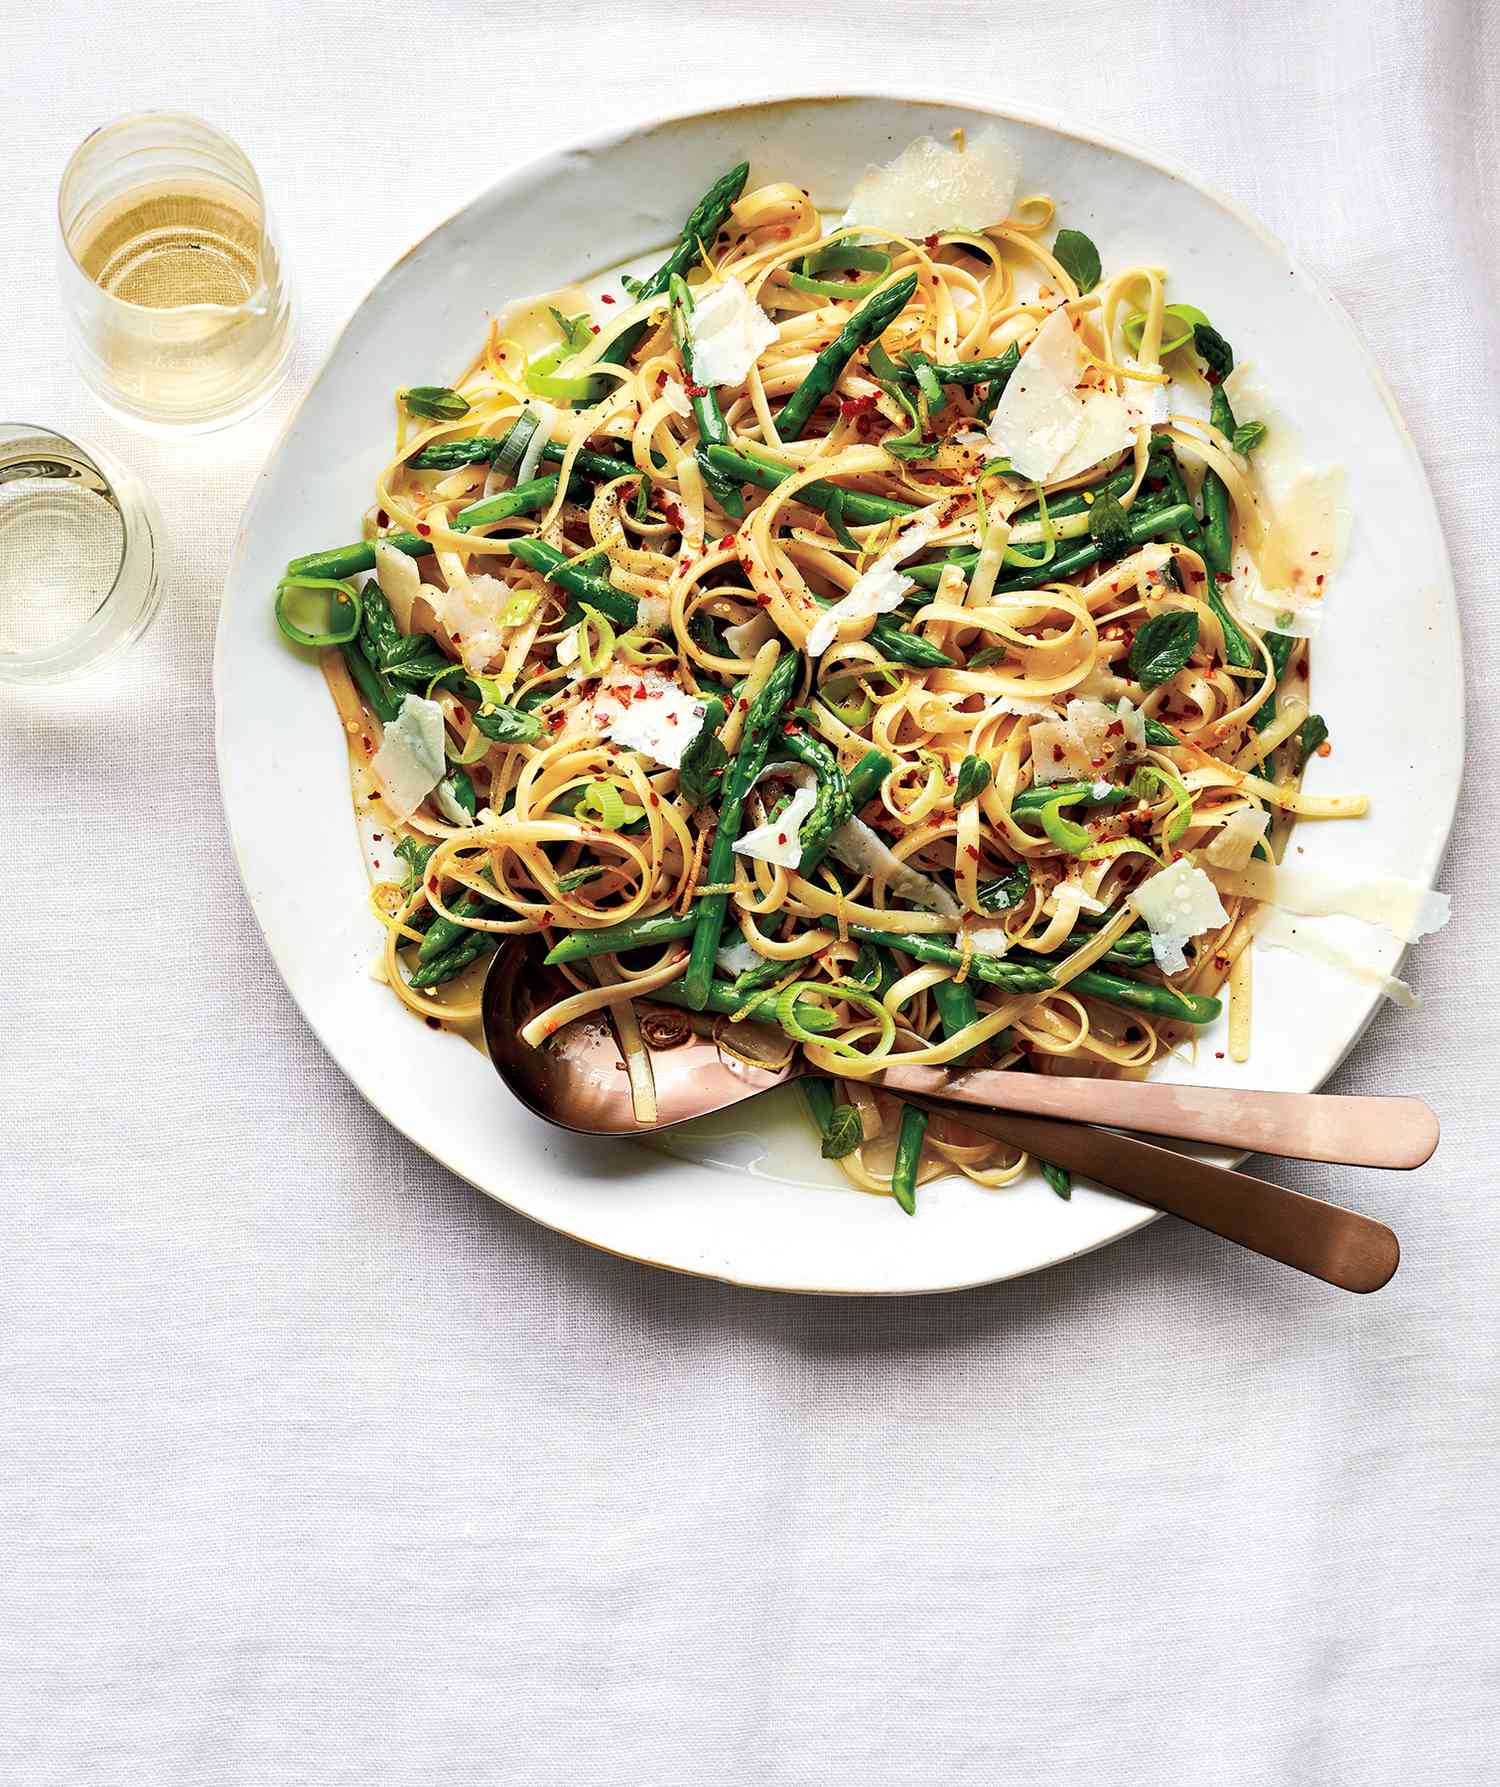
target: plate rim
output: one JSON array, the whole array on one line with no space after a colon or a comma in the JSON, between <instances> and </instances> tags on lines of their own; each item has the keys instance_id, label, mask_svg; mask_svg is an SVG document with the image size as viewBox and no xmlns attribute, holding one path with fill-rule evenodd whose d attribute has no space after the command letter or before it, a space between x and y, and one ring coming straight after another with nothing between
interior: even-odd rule
<instances>
[{"instance_id":1,"label":"plate rim","mask_svg":"<svg viewBox=\"0 0 1500 1787\"><path fill-rule=\"evenodd\" d=\"M226 788L225 677L230 592L249 547L251 513L305 407L342 347L345 337L379 288L434 237L483 202L499 199L563 157L596 154L662 127L810 103L888 102L905 106L964 109L994 120L1047 131L1153 169L1200 194L1248 230L1297 277L1345 332L1417 475L1439 547L1433 582L1452 625L1445 631L1457 765L1445 811L1416 877L1432 888L1451 842L1467 761L1467 696L1462 653L1462 618L1446 536L1425 462L1383 370L1345 304L1258 217L1194 170L1170 157L1041 109L1000 106L958 89L917 93L872 81L855 90L829 85L767 90L723 104L642 114L588 135L560 137L519 165L475 190L409 244L373 279L335 331L267 450L243 503L225 567L216 622L211 679L214 703L214 758L220 805L237 874L267 953L292 1002L325 1052L368 1105L403 1138L477 1192L539 1226L607 1255L683 1276L749 1289L804 1296L855 1297L937 1296L1001 1284L1084 1257L1153 1225L1164 1214L1145 1205L1122 1210L1118 1228L1046 1261L936 1285L852 1288L797 1285L693 1267L612 1246L523 1207L453 1164L388 1113L357 1072L347 1065L289 978L273 945L243 858ZM1369 1028L1384 999L1379 987L1370 987L1365 1007L1338 1053L1315 1083L1319 1088L1342 1066ZM1404 945L1391 968L1398 973L1412 946Z\"/></svg>"}]
</instances>

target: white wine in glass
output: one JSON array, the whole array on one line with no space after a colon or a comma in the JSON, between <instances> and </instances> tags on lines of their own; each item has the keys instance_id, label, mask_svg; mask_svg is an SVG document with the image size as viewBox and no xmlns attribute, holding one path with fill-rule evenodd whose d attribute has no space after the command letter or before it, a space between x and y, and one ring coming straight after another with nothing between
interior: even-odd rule
<instances>
[{"instance_id":1,"label":"white wine in glass","mask_svg":"<svg viewBox=\"0 0 1500 1787\"><path fill-rule=\"evenodd\" d=\"M101 401L123 419L159 433L221 427L252 412L270 397L285 374L290 346L290 309L260 184L250 163L231 140L187 114L155 113L122 119L93 133L73 156L60 188L61 276L80 371Z\"/></svg>"}]
</instances>

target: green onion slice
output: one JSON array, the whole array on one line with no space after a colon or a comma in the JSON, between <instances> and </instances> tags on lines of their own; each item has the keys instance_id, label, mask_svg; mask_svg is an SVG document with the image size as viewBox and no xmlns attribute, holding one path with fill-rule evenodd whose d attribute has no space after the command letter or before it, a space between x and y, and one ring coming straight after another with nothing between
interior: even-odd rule
<instances>
[{"instance_id":1,"label":"green onion slice","mask_svg":"<svg viewBox=\"0 0 1500 1787\"><path fill-rule=\"evenodd\" d=\"M357 635L362 615L362 602L353 581L309 576L284 577L276 588L275 619L282 634L296 644L308 647L324 647L348 642Z\"/></svg>"},{"instance_id":2,"label":"green onion slice","mask_svg":"<svg viewBox=\"0 0 1500 1787\"><path fill-rule=\"evenodd\" d=\"M1203 312L1190 305L1173 303L1164 308L1164 327L1160 351L1164 355L1192 342L1194 325L1201 323L1207 324L1209 320ZM1139 353L1146 321L1145 312L1133 312L1123 324L1123 335L1132 352ZM1180 326L1175 330L1169 327L1169 321Z\"/></svg>"},{"instance_id":3,"label":"green onion slice","mask_svg":"<svg viewBox=\"0 0 1500 1787\"><path fill-rule=\"evenodd\" d=\"M840 241L803 258L800 270L788 274L788 283L795 289L809 294L837 299L867 296L874 292L892 267L891 257L880 251ZM854 271L867 273L870 277L860 280L827 280L816 277L818 273Z\"/></svg>"}]
</instances>

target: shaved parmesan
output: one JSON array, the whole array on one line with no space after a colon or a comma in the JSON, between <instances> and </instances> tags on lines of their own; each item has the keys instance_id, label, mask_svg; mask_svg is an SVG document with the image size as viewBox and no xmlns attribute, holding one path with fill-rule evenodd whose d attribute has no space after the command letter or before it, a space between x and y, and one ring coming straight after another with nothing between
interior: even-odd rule
<instances>
[{"instance_id":1,"label":"shaved parmesan","mask_svg":"<svg viewBox=\"0 0 1500 1787\"><path fill-rule=\"evenodd\" d=\"M381 745L370 764L379 781L387 805L398 820L404 820L422 804L446 773L445 732L442 708L435 702L407 693L397 718L385 726Z\"/></svg>"},{"instance_id":2,"label":"shaved parmesan","mask_svg":"<svg viewBox=\"0 0 1500 1787\"><path fill-rule=\"evenodd\" d=\"M1012 946L1012 940L1006 931L1003 920L996 919L970 925L963 934L968 938L975 954L991 957L1004 956Z\"/></svg>"},{"instance_id":3,"label":"shaved parmesan","mask_svg":"<svg viewBox=\"0 0 1500 1787\"><path fill-rule=\"evenodd\" d=\"M470 575L461 573L451 578L446 592L429 591L444 626L458 648L465 668L472 674L485 672L505 646L505 630L501 617L513 593L500 579L486 573Z\"/></svg>"},{"instance_id":4,"label":"shaved parmesan","mask_svg":"<svg viewBox=\"0 0 1500 1787\"><path fill-rule=\"evenodd\" d=\"M1022 476L1045 483L1055 466L1078 439L1082 426L1082 408L1075 390L1085 364L1068 312L1059 308L1046 320L1020 360L988 425L990 441Z\"/></svg>"},{"instance_id":5,"label":"shaved parmesan","mask_svg":"<svg viewBox=\"0 0 1500 1787\"><path fill-rule=\"evenodd\" d=\"M1421 999L1408 983L1343 949L1319 933L1314 924L1304 921L1300 923L1285 912L1273 909L1256 929L1256 943L1269 949L1289 951L1306 958L1322 961L1355 978L1376 986L1387 1000L1405 1009L1416 1009Z\"/></svg>"},{"instance_id":6,"label":"shaved parmesan","mask_svg":"<svg viewBox=\"0 0 1500 1787\"><path fill-rule=\"evenodd\" d=\"M1252 859L1256 845L1265 837L1270 821L1270 812L1243 805L1231 812L1204 851L1204 858L1210 866L1232 870L1243 869Z\"/></svg>"},{"instance_id":7,"label":"shaved parmesan","mask_svg":"<svg viewBox=\"0 0 1500 1787\"><path fill-rule=\"evenodd\" d=\"M752 659L759 647L775 635L775 627L769 616L763 612L758 612L746 621L725 628L724 636L727 644L736 657L743 659Z\"/></svg>"},{"instance_id":8,"label":"shaved parmesan","mask_svg":"<svg viewBox=\"0 0 1500 1787\"><path fill-rule=\"evenodd\" d=\"M1250 462L1267 520L1266 535L1254 559L1241 547L1235 553L1227 586L1236 606L1258 628L1304 637L1317 631L1329 585L1347 547L1350 524L1343 468L1334 464L1313 469L1306 464L1295 428L1279 412L1244 364L1228 377L1224 386L1240 422L1259 421L1267 428L1266 438Z\"/></svg>"},{"instance_id":9,"label":"shaved parmesan","mask_svg":"<svg viewBox=\"0 0 1500 1787\"><path fill-rule=\"evenodd\" d=\"M1077 778L1097 779L1100 771L1112 766L1126 738L1122 717L1104 703L1090 696L1069 701L1065 718L1037 722L1029 729L1034 783L1044 784Z\"/></svg>"},{"instance_id":10,"label":"shaved parmesan","mask_svg":"<svg viewBox=\"0 0 1500 1787\"><path fill-rule=\"evenodd\" d=\"M765 959L740 935L732 941L720 947L715 958L715 965L722 974L734 976L763 966Z\"/></svg>"},{"instance_id":11,"label":"shaved parmesan","mask_svg":"<svg viewBox=\"0 0 1500 1787\"><path fill-rule=\"evenodd\" d=\"M946 917L958 917L960 910L958 903L944 887L898 858L870 827L857 818L850 818L831 835L830 850L836 858L859 873L884 879L891 893L907 902Z\"/></svg>"},{"instance_id":12,"label":"shaved parmesan","mask_svg":"<svg viewBox=\"0 0 1500 1787\"><path fill-rule=\"evenodd\" d=\"M1153 955L1158 966L1169 975L1186 969L1185 943L1200 934L1228 923L1228 917L1212 879L1184 857L1167 868L1149 877L1130 895L1130 902L1149 927Z\"/></svg>"},{"instance_id":13,"label":"shaved parmesan","mask_svg":"<svg viewBox=\"0 0 1500 1787\"><path fill-rule=\"evenodd\" d=\"M665 629L669 619L670 605L666 596L644 595L638 598L637 609L637 624L648 632L656 633Z\"/></svg>"},{"instance_id":14,"label":"shaved parmesan","mask_svg":"<svg viewBox=\"0 0 1500 1787\"><path fill-rule=\"evenodd\" d=\"M1126 378L1124 401L1131 414L1133 426L1143 424L1150 426L1167 422L1172 406L1172 387L1170 381L1161 384L1149 378L1137 379ZM1158 374L1162 371L1159 365L1148 366L1129 358L1124 363L1129 370L1150 374Z\"/></svg>"},{"instance_id":15,"label":"shaved parmesan","mask_svg":"<svg viewBox=\"0 0 1500 1787\"><path fill-rule=\"evenodd\" d=\"M683 752L698 732L706 705L656 670L646 669L638 675L617 668L593 701L594 723L603 725L604 736L620 746L644 753L656 762L670 768L679 768Z\"/></svg>"},{"instance_id":16,"label":"shaved parmesan","mask_svg":"<svg viewBox=\"0 0 1500 1787\"><path fill-rule=\"evenodd\" d=\"M805 649L809 657L819 657L835 643L841 627L896 610L914 583L895 567L924 547L937 527L936 516L924 515L902 532L889 549L864 572L846 594L822 614L809 631Z\"/></svg>"},{"instance_id":17,"label":"shaved parmesan","mask_svg":"<svg viewBox=\"0 0 1500 1787\"><path fill-rule=\"evenodd\" d=\"M1021 359L989 424L989 439L1022 476L1044 484L1077 475L1103 459L1121 452L1134 438L1135 419L1125 401L1114 393L1096 389L1077 390L1088 365L1067 309L1057 309L1047 318Z\"/></svg>"},{"instance_id":18,"label":"shaved parmesan","mask_svg":"<svg viewBox=\"0 0 1500 1787\"><path fill-rule=\"evenodd\" d=\"M1282 909L1308 917L1349 916L1386 929L1405 942L1414 942L1446 925L1452 911L1449 896L1404 877L1372 876L1346 880L1304 869L1252 860L1241 870L1221 872L1216 879L1224 892L1267 902Z\"/></svg>"},{"instance_id":19,"label":"shaved parmesan","mask_svg":"<svg viewBox=\"0 0 1500 1787\"><path fill-rule=\"evenodd\" d=\"M692 406L685 387L680 381L667 377L662 388L661 396L673 413L685 418L692 415Z\"/></svg>"},{"instance_id":20,"label":"shaved parmesan","mask_svg":"<svg viewBox=\"0 0 1500 1787\"><path fill-rule=\"evenodd\" d=\"M809 774L805 783L797 788L781 813L761 826L743 835L733 846L734 853L793 870L798 867L801 855L800 828L817 800L816 779Z\"/></svg>"},{"instance_id":21,"label":"shaved parmesan","mask_svg":"<svg viewBox=\"0 0 1500 1787\"><path fill-rule=\"evenodd\" d=\"M695 294L695 306L688 324L694 376L701 385L730 386L742 384L761 353L777 338L777 326L749 295L740 280L728 278L718 285Z\"/></svg>"},{"instance_id":22,"label":"shaved parmesan","mask_svg":"<svg viewBox=\"0 0 1500 1787\"><path fill-rule=\"evenodd\" d=\"M1127 697L1121 697L1115 710L1116 718L1121 722L1123 739L1128 746L1144 750L1147 744L1145 722L1145 717Z\"/></svg>"},{"instance_id":23,"label":"shaved parmesan","mask_svg":"<svg viewBox=\"0 0 1500 1787\"><path fill-rule=\"evenodd\" d=\"M413 605L423 592L419 568L413 558L386 543L377 542L374 548L377 583L390 606L399 626L405 631L410 630Z\"/></svg>"},{"instance_id":24,"label":"shaved parmesan","mask_svg":"<svg viewBox=\"0 0 1500 1787\"><path fill-rule=\"evenodd\" d=\"M927 136L915 140L890 164L868 167L854 188L843 221L915 239L946 229L981 230L1003 222L1011 209L1020 172L1020 156L1008 139L992 126L973 134L962 152Z\"/></svg>"}]
</instances>

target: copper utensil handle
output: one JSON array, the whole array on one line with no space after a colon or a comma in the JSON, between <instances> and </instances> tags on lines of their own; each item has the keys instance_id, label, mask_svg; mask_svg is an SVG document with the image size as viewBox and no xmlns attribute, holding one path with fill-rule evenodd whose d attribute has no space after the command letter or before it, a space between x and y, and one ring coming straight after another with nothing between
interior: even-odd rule
<instances>
[{"instance_id":1,"label":"copper utensil handle","mask_svg":"<svg viewBox=\"0 0 1500 1787\"><path fill-rule=\"evenodd\" d=\"M1346 1290L1365 1294L1383 1287L1399 1264L1399 1242L1386 1224L1250 1175L1238 1173L1109 1130L1006 1113L978 1112L914 1096L910 1102L1016 1145L1260 1254Z\"/></svg>"},{"instance_id":2,"label":"copper utensil handle","mask_svg":"<svg viewBox=\"0 0 1500 1787\"><path fill-rule=\"evenodd\" d=\"M1435 1113L1421 1099L1285 1093L1150 1081L1136 1082L1020 1074L992 1069L956 1073L943 1068L891 1068L880 1081L891 1091L918 1093L947 1101L1245 1148L1249 1151L1346 1164L1408 1169L1424 1164L1436 1147L1440 1128Z\"/></svg>"}]
</instances>

